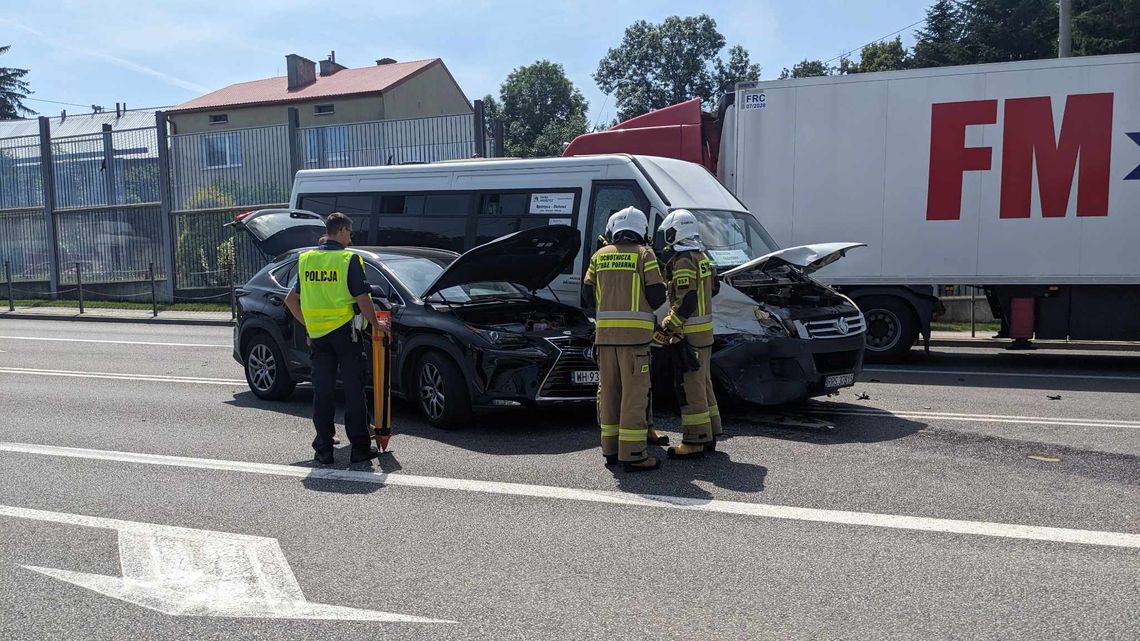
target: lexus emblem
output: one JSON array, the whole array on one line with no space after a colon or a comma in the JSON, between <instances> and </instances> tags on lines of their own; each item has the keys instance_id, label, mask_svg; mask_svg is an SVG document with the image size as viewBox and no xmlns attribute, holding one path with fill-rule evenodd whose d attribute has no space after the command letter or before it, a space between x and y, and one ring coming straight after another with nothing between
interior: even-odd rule
<instances>
[{"instance_id":1,"label":"lexus emblem","mask_svg":"<svg viewBox=\"0 0 1140 641\"><path fill-rule=\"evenodd\" d=\"M582 350L582 355L587 361L592 362L596 362L594 353L594 349L591 345L591 347L587 347Z\"/></svg>"},{"instance_id":2,"label":"lexus emblem","mask_svg":"<svg viewBox=\"0 0 1140 641\"><path fill-rule=\"evenodd\" d=\"M836 321L836 326L840 334L846 335L850 329L847 319L842 317Z\"/></svg>"}]
</instances>

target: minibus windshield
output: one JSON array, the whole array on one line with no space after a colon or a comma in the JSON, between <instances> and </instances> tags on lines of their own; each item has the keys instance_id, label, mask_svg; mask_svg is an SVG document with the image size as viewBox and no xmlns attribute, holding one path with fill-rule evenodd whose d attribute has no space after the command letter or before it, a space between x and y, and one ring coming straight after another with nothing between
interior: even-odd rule
<instances>
[{"instance_id":1,"label":"minibus windshield","mask_svg":"<svg viewBox=\"0 0 1140 641\"><path fill-rule=\"evenodd\" d=\"M700 226L701 239L712 261L721 269L738 266L751 260L775 251L778 247L752 214L745 212L702 209L689 209L697 219Z\"/></svg>"}]
</instances>

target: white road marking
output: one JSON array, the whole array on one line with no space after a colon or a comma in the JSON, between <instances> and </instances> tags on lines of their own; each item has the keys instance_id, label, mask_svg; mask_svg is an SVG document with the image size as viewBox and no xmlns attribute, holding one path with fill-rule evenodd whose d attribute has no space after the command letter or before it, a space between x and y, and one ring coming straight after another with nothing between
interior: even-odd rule
<instances>
[{"instance_id":1,"label":"white road marking","mask_svg":"<svg viewBox=\"0 0 1140 641\"><path fill-rule=\"evenodd\" d=\"M910 418L964 422L1014 423L1019 424L1109 428L1140 429L1140 421L1132 421L1101 419L1091 419L1056 417L1043 417L954 413L918 410L851 409L815 407L802 409L805 413L832 416L852 416Z\"/></svg>"},{"instance_id":2,"label":"white road marking","mask_svg":"<svg viewBox=\"0 0 1140 641\"><path fill-rule=\"evenodd\" d=\"M239 379L224 379L144 374L135 374L112 372L97 372L4 367L0 367L0 374L34 375L38 376L71 377L116 380L144 381L151 382L200 384L213 385L245 385L246 381Z\"/></svg>"},{"instance_id":3,"label":"white road marking","mask_svg":"<svg viewBox=\"0 0 1140 641\"><path fill-rule=\"evenodd\" d=\"M940 370L913 368L876 368L864 368L864 373L890 373L913 374L927 374L953 376L981 376L1056 379L1103 380L1126 381L1140 383L1140 376L1112 375L1060 374L1014 372L980 371L972 370Z\"/></svg>"},{"instance_id":4,"label":"white road marking","mask_svg":"<svg viewBox=\"0 0 1140 641\"><path fill-rule=\"evenodd\" d=\"M279 476L371 483L392 486L412 487L591 502L625 506L654 507L755 517L910 530L1129 548L1140 548L1140 534L909 516L679 497L513 483L324 468L313 468L284 465L63 447L20 443L0 443L0 451L38 455L248 473Z\"/></svg>"},{"instance_id":5,"label":"white road marking","mask_svg":"<svg viewBox=\"0 0 1140 641\"><path fill-rule=\"evenodd\" d=\"M66 338L33 337L11 336L0 336L0 339L9 340L37 341L50 342L71 342L80 343L113 344L155 346L190 347L203 348L222 348L233 349L233 345L217 344L183 343L157 342L114 340L90 339Z\"/></svg>"},{"instance_id":6,"label":"white road marking","mask_svg":"<svg viewBox=\"0 0 1140 641\"><path fill-rule=\"evenodd\" d=\"M121 578L27 565L21 567L168 615L343 620L427 623L451 623L455 622L309 602L305 597L277 540L272 538L129 521L0 505L1 516L118 531Z\"/></svg>"}]
</instances>

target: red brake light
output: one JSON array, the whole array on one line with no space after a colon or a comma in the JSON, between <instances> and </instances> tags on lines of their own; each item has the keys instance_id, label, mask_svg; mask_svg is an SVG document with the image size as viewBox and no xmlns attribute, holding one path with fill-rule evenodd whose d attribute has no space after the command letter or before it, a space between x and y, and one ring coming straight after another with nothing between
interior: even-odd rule
<instances>
[{"instance_id":1,"label":"red brake light","mask_svg":"<svg viewBox=\"0 0 1140 641\"><path fill-rule=\"evenodd\" d=\"M251 211L247 211L239 214L235 216L234 221L239 222L243 220L255 212Z\"/></svg>"}]
</instances>

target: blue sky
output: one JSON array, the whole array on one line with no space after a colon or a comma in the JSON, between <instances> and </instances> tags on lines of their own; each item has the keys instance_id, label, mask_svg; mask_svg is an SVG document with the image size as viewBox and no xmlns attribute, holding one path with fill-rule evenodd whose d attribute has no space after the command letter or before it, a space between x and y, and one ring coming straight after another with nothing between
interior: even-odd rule
<instances>
[{"instance_id":1,"label":"blue sky","mask_svg":"<svg viewBox=\"0 0 1140 641\"><path fill-rule=\"evenodd\" d=\"M408 60L441 56L470 98L494 92L512 68L544 58L564 64L568 75L589 99L591 120L611 120L615 108L590 77L607 48L619 45L625 26L640 18L656 22L670 15L711 14L730 45L742 44L762 66L762 79L776 78L782 68L805 58L828 59L922 19L928 0L726 0L701 2L606 0L559 1L429 0L410 2L339 0L227 0L223 2L172 0L54 0L5 9L0 19L0 44L12 44L12 51L0 58L0 66L27 67L35 98L113 108L115 102L125 102L132 108L172 105L235 82L283 75L284 55L295 52L317 61L335 49L338 61L350 67L367 66L380 56ZM78 107L30 101L29 106L46 115L86 111ZM913 43L912 27L901 34L907 44Z\"/></svg>"}]
</instances>

